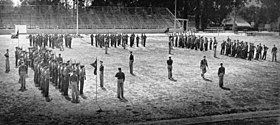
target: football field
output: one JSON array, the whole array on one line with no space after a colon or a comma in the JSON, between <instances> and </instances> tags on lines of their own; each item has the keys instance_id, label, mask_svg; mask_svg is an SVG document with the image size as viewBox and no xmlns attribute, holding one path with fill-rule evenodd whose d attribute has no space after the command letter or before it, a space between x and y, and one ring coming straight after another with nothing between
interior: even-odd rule
<instances>
[{"instance_id":1,"label":"football field","mask_svg":"<svg viewBox=\"0 0 280 125\"><path fill-rule=\"evenodd\" d=\"M54 49L57 56L60 52L64 60L71 60L85 65L87 76L85 83L84 93L87 99L79 98L80 103L76 104L72 103L66 99L53 85L50 85L50 102L46 102L40 91L35 85L33 81L33 72L29 67L29 74L26 85L27 91L23 92L19 91L20 85L18 82L18 70L15 66L15 46L19 46L28 51L29 39L26 39L27 35L21 35L18 43L18 39L12 39L7 35L0 36L0 52L2 56L0 71L0 122L14 124L21 122L23 123L66 124L82 124L91 123L110 124L127 123L157 120L183 118L212 115L280 109L280 62L271 62L272 55L270 53L273 46L275 44L279 53L280 46L279 36L244 36L234 35L229 37L233 40L238 39L245 42L252 42L256 45L260 43L269 47L268 53L266 61L252 61L220 55L220 43L228 37L225 35L215 35L203 34L203 36L216 37L218 42L217 54L218 58L214 58L212 49L205 52L182 48L174 48L172 57L173 61L173 76L176 81L172 81L167 78L167 66L166 62L168 58L168 37L163 35L158 36L149 34L148 33L146 47L142 46L124 49L121 47L116 48L110 47L108 51L109 54L105 54L105 48L98 48L90 45L90 39L88 35L83 38L73 38L72 49L66 48L64 52L58 49ZM120 102L117 97L117 82L115 75L118 71L117 67L121 67L126 76L124 87L124 95L129 102ZM97 101L96 98L96 77L93 73L94 68L90 64L94 62L97 57L99 66L99 61L102 60L105 68L104 77L104 83L105 91L99 87L99 73L97 77ZM224 81L224 86L231 89L230 91L219 88L218 79L218 69L222 62L226 70ZM208 80L201 79L200 61L204 56L207 57L209 67L205 76ZM10 73L5 73L5 65L4 54L7 48L10 50L10 63L11 69ZM129 73L129 51L133 51L134 57L134 76ZM100 107L103 112L96 112ZM280 55L278 52L277 59L280 60ZM71 89L68 94L71 98Z\"/></svg>"}]
</instances>

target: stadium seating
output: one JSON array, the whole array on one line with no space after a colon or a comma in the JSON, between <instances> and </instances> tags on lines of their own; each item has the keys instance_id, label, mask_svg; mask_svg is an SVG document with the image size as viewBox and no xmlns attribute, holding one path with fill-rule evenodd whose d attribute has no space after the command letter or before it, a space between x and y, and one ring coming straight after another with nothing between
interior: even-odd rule
<instances>
[{"instance_id":1,"label":"stadium seating","mask_svg":"<svg viewBox=\"0 0 280 125\"><path fill-rule=\"evenodd\" d=\"M83 8L79 8L78 24L80 29L163 29L174 26L174 16L165 8L155 8L133 7L118 7L112 6L110 7L99 7ZM76 9L67 9L62 6L23 6L15 8L8 6L0 6L0 29L14 29L15 25L27 25L27 28L32 29L38 28L41 29L72 29L76 28Z\"/></svg>"}]
</instances>

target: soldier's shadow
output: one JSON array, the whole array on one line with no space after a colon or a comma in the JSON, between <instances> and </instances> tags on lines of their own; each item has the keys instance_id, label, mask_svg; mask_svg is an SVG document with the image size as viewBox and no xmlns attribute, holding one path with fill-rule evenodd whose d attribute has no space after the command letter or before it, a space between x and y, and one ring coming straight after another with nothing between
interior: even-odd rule
<instances>
[{"instance_id":1,"label":"soldier's shadow","mask_svg":"<svg viewBox=\"0 0 280 125\"><path fill-rule=\"evenodd\" d=\"M212 80L206 78L202 78L206 81L212 82Z\"/></svg>"},{"instance_id":2,"label":"soldier's shadow","mask_svg":"<svg viewBox=\"0 0 280 125\"><path fill-rule=\"evenodd\" d=\"M220 87L221 89L230 91L230 88L222 87Z\"/></svg>"}]
</instances>

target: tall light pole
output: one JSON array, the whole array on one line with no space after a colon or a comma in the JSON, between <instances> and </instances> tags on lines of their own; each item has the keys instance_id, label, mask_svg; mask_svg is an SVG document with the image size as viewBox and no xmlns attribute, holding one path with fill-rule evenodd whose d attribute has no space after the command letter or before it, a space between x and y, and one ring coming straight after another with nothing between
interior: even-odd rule
<instances>
[{"instance_id":1,"label":"tall light pole","mask_svg":"<svg viewBox=\"0 0 280 125\"><path fill-rule=\"evenodd\" d=\"M76 20L76 24L77 22L76 27L76 34L78 37L78 0L76 0L76 5L77 13L76 17L77 15Z\"/></svg>"},{"instance_id":2,"label":"tall light pole","mask_svg":"<svg viewBox=\"0 0 280 125\"><path fill-rule=\"evenodd\" d=\"M232 29L234 33L235 31L235 29L236 25L235 27L236 17L236 0L233 1L234 7L234 14L233 25Z\"/></svg>"},{"instance_id":3,"label":"tall light pole","mask_svg":"<svg viewBox=\"0 0 280 125\"><path fill-rule=\"evenodd\" d=\"M174 14L175 12L174 16L175 14L174 23L174 29L176 29L176 20L177 16L176 18L177 14L176 15L177 7L177 0L175 0L175 9Z\"/></svg>"}]
</instances>

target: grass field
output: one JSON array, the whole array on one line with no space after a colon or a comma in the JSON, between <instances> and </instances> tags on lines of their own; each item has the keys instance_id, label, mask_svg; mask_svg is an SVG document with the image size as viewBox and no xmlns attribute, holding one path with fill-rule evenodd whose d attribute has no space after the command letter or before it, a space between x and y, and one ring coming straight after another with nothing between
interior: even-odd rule
<instances>
[{"instance_id":1,"label":"grass field","mask_svg":"<svg viewBox=\"0 0 280 125\"><path fill-rule=\"evenodd\" d=\"M218 54L218 58L213 58L213 51L204 52L179 48L173 49L173 75L177 82L171 81L167 79L167 68L166 61L168 58L168 37L162 37L148 36L146 48L142 47L136 48L109 48L109 55L104 54L106 50L90 46L90 41L89 37L73 39L72 49L67 48L62 53L58 49L54 50L56 54L61 53L64 60L72 59L85 65L87 73L87 78L84 91L87 99L80 98L80 104L74 104L64 98L59 91L50 84L50 94L51 102L46 102L41 93L35 86L33 82L33 71L29 70L29 76L27 80L27 87L28 91L22 92L18 91L20 85L18 82L18 71L15 67L14 51L18 43L16 39L11 40L9 36L0 36L0 51L3 59L0 63L0 122L12 124L21 123L68 124L84 124L88 123L109 124L127 123L166 119L183 118L209 115L266 110L280 109L280 62L271 62L271 49L274 44L280 49L280 44L279 37L266 36L260 37L238 36L231 36L232 39L237 39L257 44L261 43L269 47L267 61L251 61L224 56ZM105 92L98 86L98 103L104 112L95 112L99 109L96 101L96 76L93 75L93 68L89 64L93 62L96 57L104 62L105 70ZM125 96L128 102L120 102L116 97L116 88L117 82L114 76L120 66L126 75L126 79L124 86ZM224 86L232 90L229 91L219 88L217 72L221 61L226 69L224 81ZM199 65L200 61L204 55L207 57L209 68L205 76L212 81L206 81L201 78ZM135 60L134 65L134 70L135 76L130 75L128 65L129 51L133 51ZM6 49L10 49L10 57L11 73L5 73L5 65L4 54ZM20 46L27 49L30 41L24 36L20 36ZM216 36L219 43L227 38L226 36ZM217 48L220 50L220 43ZM277 58L280 59L279 53Z\"/></svg>"}]
</instances>

